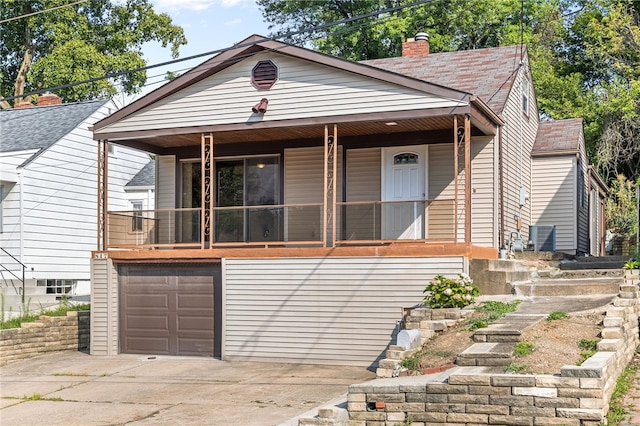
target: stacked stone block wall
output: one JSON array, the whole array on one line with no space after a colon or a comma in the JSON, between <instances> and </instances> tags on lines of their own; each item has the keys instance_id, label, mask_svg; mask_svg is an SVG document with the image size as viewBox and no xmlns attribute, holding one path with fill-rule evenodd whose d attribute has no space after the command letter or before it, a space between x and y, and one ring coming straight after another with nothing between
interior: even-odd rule
<instances>
[{"instance_id":1,"label":"stacked stone block wall","mask_svg":"<svg viewBox=\"0 0 640 426\"><path fill-rule=\"evenodd\" d=\"M89 348L90 338L90 311L69 311L66 316L41 316L36 322L23 323L20 328L0 330L0 365L5 365L10 362L28 358L52 352L71 350L84 350Z\"/></svg>"},{"instance_id":2,"label":"stacked stone block wall","mask_svg":"<svg viewBox=\"0 0 640 426\"><path fill-rule=\"evenodd\" d=\"M404 319L404 328L407 330L419 330L420 334L420 341L416 348L407 349L399 346L393 345L387 350L385 359L381 360L376 371L376 376L380 378L391 377L396 377L399 371L399 366L403 359L409 356L421 348L424 343L440 332L444 332L473 313L473 310L456 308L437 309L433 309L425 307L417 307L409 310Z\"/></svg>"},{"instance_id":3,"label":"stacked stone block wall","mask_svg":"<svg viewBox=\"0 0 640 426\"><path fill-rule=\"evenodd\" d=\"M349 426L394 426L410 418L412 426L441 425L513 425L536 426L555 425L578 426L598 426L604 421L616 382L622 371L631 360L639 343L638 316L639 312L638 295L639 276L636 271L627 271L625 282L620 288L619 295L607 311L601 340L598 345L598 352L579 366L564 366L559 375L492 374L480 367L457 367L444 373L428 376L385 378L350 386L348 398Z\"/></svg>"}]
</instances>

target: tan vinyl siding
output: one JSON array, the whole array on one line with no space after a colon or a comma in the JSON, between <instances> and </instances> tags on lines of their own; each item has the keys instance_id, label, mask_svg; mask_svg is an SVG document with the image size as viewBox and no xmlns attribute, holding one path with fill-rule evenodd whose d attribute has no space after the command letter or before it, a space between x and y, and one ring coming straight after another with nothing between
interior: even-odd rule
<instances>
[{"instance_id":1,"label":"tan vinyl siding","mask_svg":"<svg viewBox=\"0 0 640 426\"><path fill-rule=\"evenodd\" d=\"M324 148L320 146L307 148L287 149L284 153L285 168L284 175L284 199L286 205L299 205L314 204L309 206L289 207L285 213L285 241L314 241L322 239L323 221L322 213L324 188L323 184L324 170ZM341 201L342 193L342 147L338 147L338 153L336 157L337 165L336 199ZM328 226L329 238L331 233Z\"/></svg>"},{"instance_id":2,"label":"tan vinyl siding","mask_svg":"<svg viewBox=\"0 0 640 426\"><path fill-rule=\"evenodd\" d=\"M91 334L90 353L93 355L114 355L118 353L118 343L117 339L118 321L118 293L117 274L111 259L91 259L91 283L92 287L91 296Z\"/></svg>"},{"instance_id":3,"label":"tan vinyl siding","mask_svg":"<svg viewBox=\"0 0 640 426\"><path fill-rule=\"evenodd\" d=\"M529 84L529 116L525 115L522 111L522 100L520 87L524 71L528 66L523 66L519 71L504 108L503 117L506 123L502 128L502 137L503 177L504 226L507 239L510 233L517 230L517 217L521 215L522 219L522 232L523 240L527 242L529 226L532 222L531 217L532 202L527 202L520 212L519 205L519 191L521 186L530 194L532 193L531 186L531 153L536 136L539 123L535 103L535 98L533 90L533 84Z\"/></svg>"},{"instance_id":4,"label":"tan vinyl siding","mask_svg":"<svg viewBox=\"0 0 640 426\"><path fill-rule=\"evenodd\" d=\"M294 58L271 52L258 54L250 57L155 103L149 107L100 130L96 134L112 131L130 131L262 121L264 122L347 114L428 109L461 105L457 100L442 98L422 92ZM278 67L279 79L269 91L256 89L251 83L251 70L259 60L272 60ZM267 113L260 116L251 114L251 107L263 97L267 97L269 101Z\"/></svg>"},{"instance_id":5,"label":"tan vinyl siding","mask_svg":"<svg viewBox=\"0 0 640 426\"><path fill-rule=\"evenodd\" d=\"M542 157L534 158L533 167L533 189L530 201L532 205L533 225L556 225L556 250L574 253L576 248L576 207L577 203L575 181L575 156L563 156L561 157Z\"/></svg>"},{"instance_id":6,"label":"tan vinyl siding","mask_svg":"<svg viewBox=\"0 0 640 426\"><path fill-rule=\"evenodd\" d=\"M323 364L371 366L384 355L386 349L393 341L402 308L413 306L422 301L422 292L428 280L438 273L453 277L464 270L464 260L460 257L439 258L299 258L277 259L227 259L223 274L226 290L224 304L225 314L223 359Z\"/></svg>"},{"instance_id":7,"label":"tan vinyl siding","mask_svg":"<svg viewBox=\"0 0 640 426\"><path fill-rule=\"evenodd\" d=\"M576 191L578 191L577 197L578 221L577 225L578 251L582 253L589 253L589 202L587 170L588 166L586 155L584 139L582 132L579 143L579 169L576 177L577 181L577 186Z\"/></svg>"},{"instance_id":8,"label":"tan vinyl siding","mask_svg":"<svg viewBox=\"0 0 640 426\"><path fill-rule=\"evenodd\" d=\"M380 201L381 197L381 148L367 148L365 149L353 149L347 151L346 166L346 202L359 202ZM346 207L346 232L345 239L356 240L366 240L380 238L381 233L380 226L380 210L376 204L353 205Z\"/></svg>"},{"instance_id":9,"label":"tan vinyl siding","mask_svg":"<svg viewBox=\"0 0 640 426\"><path fill-rule=\"evenodd\" d=\"M497 247L497 214L495 206L496 182L495 178L494 155L494 140L488 137L486 138L472 138L471 150L472 158L471 170L472 180L472 198L471 202L472 208L471 222L472 238L472 243L487 247Z\"/></svg>"},{"instance_id":10,"label":"tan vinyl siding","mask_svg":"<svg viewBox=\"0 0 640 426\"><path fill-rule=\"evenodd\" d=\"M428 213L428 238L450 240L454 234L454 229L456 221L454 214L454 153L452 144L428 145L428 198L435 201L429 206ZM464 237L464 209L459 212L458 223L462 223L462 233L458 230L458 235ZM464 188L459 188L460 194L463 194Z\"/></svg>"},{"instance_id":11,"label":"tan vinyl siding","mask_svg":"<svg viewBox=\"0 0 640 426\"><path fill-rule=\"evenodd\" d=\"M157 178L156 187L156 199L155 204L157 210L168 209L176 209L176 158L173 154L168 156L156 156L156 174ZM169 226L159 226L160 235L157 238L164 243L170 243L175 242L174 228Z\"/></svg>"}]
</instances>

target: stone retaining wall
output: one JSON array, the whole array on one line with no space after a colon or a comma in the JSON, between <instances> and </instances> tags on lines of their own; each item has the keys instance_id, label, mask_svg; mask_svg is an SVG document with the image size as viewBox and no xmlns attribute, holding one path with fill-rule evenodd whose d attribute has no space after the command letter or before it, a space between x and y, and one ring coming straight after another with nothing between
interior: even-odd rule
<instances>
[{"instance_id":1,"label":"stone retaining wall","mask_svg":"<svg viewBox=\"0 0 640 426\"><path fill-rule=\"evenodd\" d=\"M410 418L413 426L435 425L535 425L597 426L604 420L609 407L609 401L619 375L631 360L640 341L638 325L639 304L638 299L639 271L626 271L625 283L621 286L619 295L607 311L597 353L588 359L580 366L564 366L558 375L490 374L482 367L457 367L437 375L378 379L366 383L350 385L348 399L349 426L392 426Z\"/></svg>"},{"instance_id":2,"label":"stone retaining wall","mask_svg":"<svg viewBox=\"0 0 640 426\"><path fill-rule=\"evenodd\" d=\"M0 330L0 365L5 365L10 362L17 360L24 359L51 352L70 350L88 350L90 341L90 311L69 311L66 316L49 316L43 315L35 322L21 324L20 328Z\"/></svg>"}]
</instances>

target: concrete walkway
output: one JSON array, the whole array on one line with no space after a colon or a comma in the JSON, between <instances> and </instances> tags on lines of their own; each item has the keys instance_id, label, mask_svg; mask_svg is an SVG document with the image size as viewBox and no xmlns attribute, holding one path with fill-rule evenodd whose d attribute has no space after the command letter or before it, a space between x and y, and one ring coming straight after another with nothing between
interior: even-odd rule
<instances>
[{"instance_id":1,"label":"concrete walkway","mask_svg":"<svg viewBox=\"0 0 640 426\"><path fill-rule=\"evenodd\" d=\"M168 424L187 425L217 424L224 425L277 425L346 394L349 384L371 380L375 374L360 367L317 366L245 362L226 362L210 358L121 355L108 357L92 356L79 352L60 352L13 363L0 368L0 422L3 426L18 425L164 425Z\"/></svg>"}]
</instances>

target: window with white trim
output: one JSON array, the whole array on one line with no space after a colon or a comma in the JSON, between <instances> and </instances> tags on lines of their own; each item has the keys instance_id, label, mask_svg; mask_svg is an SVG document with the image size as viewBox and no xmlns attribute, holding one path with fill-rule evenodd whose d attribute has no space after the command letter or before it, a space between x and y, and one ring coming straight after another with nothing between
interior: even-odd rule
<instances>
[{"instance_id":1,"label":"window with white trim","mask_svg":"<svg viewBox=\"0 0 640 426\"><path fill-rule=\"evenodd\" d=\"M143 201L132 201L132 231L139 232L143 230L143 218L142 214L143 206Z\"/></svg>"},{"instance_id":2,"label":"window with white trim","mask_svg":"<svg viewBox=\"0 0 640 426\"><path fill-rule=\"evenodd\" d=\"M527 77L523 77L522 82L522 110L524 114L528 116L529 114L529 103L530 89L530 85L529 81Z\"/></svg>"},{"instance_id":3,"label":"window with white trim","mask_svg":"<svg viewBox=\"0 0 640 426\"><path fill-rule=\"evenodd\" d=\"M78 282L75 280L53 279L37 279L37 286L46 287L46 294L56 294L65 295L70 293L73 288Z\"/></svg>"}]
</instances>

